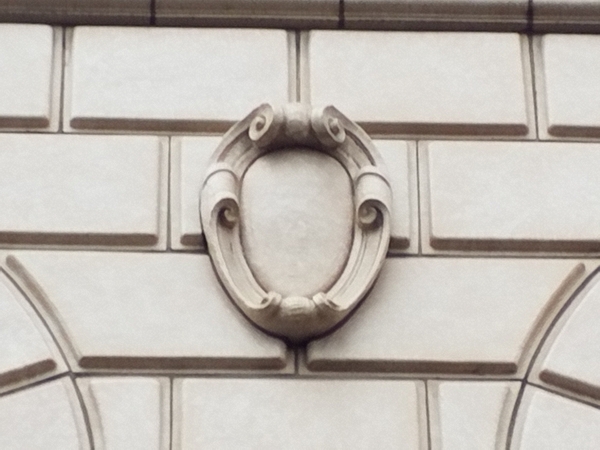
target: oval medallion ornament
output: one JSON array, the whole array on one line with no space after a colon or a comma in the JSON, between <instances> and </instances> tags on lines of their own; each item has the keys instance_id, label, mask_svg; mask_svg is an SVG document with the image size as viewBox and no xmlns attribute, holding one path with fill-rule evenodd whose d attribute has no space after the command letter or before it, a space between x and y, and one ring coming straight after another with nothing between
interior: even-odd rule
<instances>
[{"instance_id":1,"label":"oval medallion ornament","mask_svg":"<svg viewBox=\"0 0 600 450\"><path fill-rule=\"evenodd\" d=\"M201 220L213 266L230 297L248 318L263 330L294 342L303 342L330 331L353 311L373 285L385 258L389 244L391 191L383 171L381 159L365 132L332 106L313 111L308 105L292 104L277 109L265 103L230 129L213 155L201 192Z\"/></svg>"}]
</instances>

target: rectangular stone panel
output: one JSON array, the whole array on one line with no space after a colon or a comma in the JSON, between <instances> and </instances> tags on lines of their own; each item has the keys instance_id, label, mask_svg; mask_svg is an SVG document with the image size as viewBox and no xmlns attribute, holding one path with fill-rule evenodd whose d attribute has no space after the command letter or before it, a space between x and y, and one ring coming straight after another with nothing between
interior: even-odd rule
<instances>
[{"instance_id":1,"label":"rectangular stone panel","mask_svg":"<svg viewBox=\"0 0 600 450\"><path fill-rule=\"evenodd\" d=\"M114 25L118 24L129 25L149 25L151 13L151 0L21 0L0 0L0 20L7 22L50 23L61 25L97 24Z\"/></svg>"},{"instance_id":2,"label":"rectangular stone panel","mask_svg":"<svg viewBox=\"0 0 600 450\"><path fill-rule=\"evenodd\" d=\"M65 122L73 129L82 130L102 129L170 131L224 131L264 102L285 103L288 98L288 41L285 31L260 29L209 29L76 27L72 36L66 76Z\"/></svg>"},{"instance_id":3,"label":"rectangular stone panel","mask_svg":"<svg viewBox=\"0 0 600 450\"><path fill-rule=\"evenodd\" d=\"M95 448L110 450L170 450L170 380L166 378L134 377L108 376L110 377L81 377L77 379L77 384L84 400L89 418L91 431L94 441Z\"/></svg>"},{"instance_id":4,"label":"rectangular stone panel","mask_svg":"<svg viewBox=\"0 0 600 450\"><path fill-rule=\"evenodd\" d=\"M569 260L438 258L388 258L372 291L352 317L334 333L307 344L307 368L312 371L391 372L470 376L522 374L544 327L550 319L549 311L566 301L565 293L576 286L585 272L577 261Z\"/></svg>"},{"instance_id":5,"label":"rectangular stone panel","mask_svg":"<svg viewBox=\"0 0 600 450\"><path fill-rule=\"evenodd\" d=\"M534 55L540 136L544 138L570 138L583 139L600 137L600 80L597 75L600 69L600 36L588 35L551 35L538 36L534 40Z\"/></svg>"},{"instance_id":6,"label":"rectangular stone panel","mask_svg":"<svg viewBox=\"0 0 600 450\"><path fill-rule=\"evenodd\" d=\"M525 38L516 34L474 33L323 31L314 31L305 36L302 92L305 99L317 105L333 104L351 119L357 121L371 134L414 135L433 134L438 135L497 136L528 137L534 128L528 44Z\"/></svg>"},{"instance_id":7,"label":"rectangular stone panel","mask_svg":"<svg viewBox=\"0 0 600 450\"><path fill-rule=\"evenodd\" d=\"M290 360L285 344L255 328L233 304L219 283L208 256L166 253L21 251L9 254L7 264L15 278L24 286L31 301L39 305L72 366L77 371L177 371L197 372L265 370L281 372L287 370Z\"/></svg>"},{"instance_id":8,"label":"rectangular stone panel","mask_svg":"<svg viewBox=\"0 0 600 450\"><path fill-rule=\"evenodd\" d=\"M210 157L221 141L221 137L209 137L204 136L176 138L171 139L171 248L178 250L205 248L204 238L199 213L200 194L205 173L208 167ZM416 151L414 143L402 141L380 140L374 142L384 161L392 187L393 198L391 230L390 253L416 253L418 244L418 197L416 177Z\"/></svg>"},{"instance_id":9,"label":"rectangular stone panel","mask_svg":"<svg viewBox=\"0 0 600 450\"><path fill-rule=\"evenodd\" d=\"M58 115L60 83L60 66L62 41L60 31L54 32L50 25L0 24L0 59L2 67L0 74L0 129L56 129L58 125Z\"/></svg>"},{"instance_id":10,"label":"rectangular stone panel","mask_svg":"<svg viewBox=\"0 0 600 450\"><path fill-rule=\"evenodd\" d=\"M528 0L472 0L467 2L459 0L344 0L344 14L346 27L351 28L386 29L414 29L473 30L524 31L527 21Z\"/></svg>"},{"instance_id":11,"label":"rectangular stone panel","mask_svg":"<svg viewBox=\"0 0 600 450\"><path fill-rule=\"evenodd\" d=\"M505 447L510 421L510 416L514 409L516 397L520 387L520 383L516 381L509 382L503 381L494 382L489 380L481 381L431 381L427 381L428 402L431 436L431 450L468 450L499 449Z\"/></svg>"},{"instance_id":12,"label":"rectangular stone panel","mask_svg":"<svg viewBox=\"0 0 600 450\"><path fill-rule=\"evenodd\" d=\"M49 135L33 134L2 134L0 138L0 238L0 244L6 246L105 246L161 248L166 247L166 226L168 149L162 139L154 137Z\"/></svg>"},{"instance_id":13,"label":"rectangular stone panel","mask_svg":"<svg viewBox=\"0 0 600 450\"><path fill-rule=\"evenodd\" d=\"M407 381L241 379L176 379L174 386L174 450L242 448L297 449L394 449L418 450L426 447L426 427L421 421L425 414L422 382Z\"/></svg>"},{"instance_id":14,"label":"rectangular stone panel","mask_svg":"<svg viewBox=\"0 0 600 450\"><path fill-rule=\"evenodd\" d=\"M600 253L600 204L598 193L600 186L600 144L568 143L438 142L422 143L420 152L423 245L435 251L563 252Z\"/></svg>"},{"instance_id":15,"label":"rectangular stone panel","mask_svg":"<svg viewBox=\"0 0 600 450\"><path fill-rule=\"evenodd\" d=\"M339 20L339 0L260 0L256 1L232 0L156 0L156 21L158 25L197 26L241 26L289 28L308 28L337 27Z\"/></svg>"}]
</instances>

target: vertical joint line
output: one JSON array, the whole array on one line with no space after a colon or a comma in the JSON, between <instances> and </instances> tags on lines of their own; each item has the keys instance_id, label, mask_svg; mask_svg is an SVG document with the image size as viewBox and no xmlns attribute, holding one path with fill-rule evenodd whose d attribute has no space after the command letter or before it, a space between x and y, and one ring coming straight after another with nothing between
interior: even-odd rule
<instances>
[{"instance_id":1,"label":"vertical joint line","mask_svg":"<svg viewBox=\"0 0 600 450\"><path fill-rule=\"evenodd\" d=\"M526 15L526 30L525 30L528 35L531 35L533 32L533 25L534 7L533 0L528 0L527 10Z\"/></svg>"},{"instance_id":2,"label":"vertical joint line","mask_svg":"<svg viewBox=\"0 0 600 450\"><path fill-rule=\"evenodd\" d=\"M90 449L95 450L95 443L93 435L94 432L89 415L89 412L85 403L84 398L81 391L79 386L76 381L76 377L73 372L69 372L68 376L70 378L80 406L84 422L87 432L89 443Z\"/></svg>"},{"instance_id":3,"label":"vertical joint line","mask_svg":"<svg viewBox=\"0 0 600 450\"><path fill-rule=\"evenodd\" d=\"M418 255L422 255L422 233L421 200L421 181L420 172L421 170L419 157L420 149L420 141L415 141L415 159L416 179L415 181L417 193L417 209L416 216L417 226L417 249Z\"/></svg>"},{"instance_id":4,"label":"vertical joint line","mask_svg":"<svg viewBox=\"0 0 600 450\"><path fill-rule=\"evenodd\" d=\"M174 381L173 377L169 377L169 415L169 450L173 450L173 422L174 424L173 415L173 409L174 385Z\"/></svg>"},{"instance_id":5,"label":"vertical joint line","mask_svg":"<svg viewBox=\"0 0 600 450\"><path fill-rule=\"evenodd\" d=\"M301 74L302 67L301 54L301 31L297 30L295 33L295 102L301 102L302 97Z\"/></svg>"},{"instance_id":6,"label":"vertical joint line","mask_svg":"<svg viewBox=\"0 0 600 450\"><path fill-rule=\"evenodd\" d=\"M156 0L150 0L150 25L152 26L156 25Z\"/></svg>"},{"instance_id":7,"label":"vertical joint line","mask_svg":"<svg viewBox=\"0 0 600 450\"><path fill-rule=\"evenodd\" d=\"M341 29L345 28L345 1L343 0L339 0L339 20L338 27Z\"/></svg>"},{"instance_id":8,"label":"vertical joint line","mask_svg":"<svg viewBox=\"0 0 600 450\"><path fill-rule=\"evenodd\" d=\"M536 68L534 53L533 35L529 34L527 37L528 41L529 56L531 76L533 103L533 113L534 115L536 139L539 140L540 138L539 121L538 114L539 116L538 107L538 98L536 82L536 70L542 70L542 68Z\"/></svg>"},{"instance_id":9,"label":"vertical joint line","mask_svg":"<svg viewBox=\"0 0 600 450\"><path fill-rule=\"evenodd\" d=\"M171 199L171 190L172 176L171 178L172 165L171 161L172 157L172 136L168 136L167 141L167 153L166 182L166 187L167 193L166 198L166 224L164 232L166 233L166 251L171 251L173 243L171 241L171 217L172 213L171 208L172 208ZM165 222L164 218L162 219L164 224ZM162 203L162 195L160 200ZM159 238L160 241L160 235Z\"/></svg>"},{"instance_id":10,"label":"vertical joint line","mask_svg":"<svg viewBox=\"0 0 600 450\"><path fill-rule=\"evenodd\" d=\"M425 405L426 421L427 425L426 429L427 435L427 449L432 450L431 424L431 418L429 400L429 391L428 380L423 380L425 387Z\"/></svg>"},{"instance_id":11,"label":"vertical joint line","mask_svg":"<svg viewBox=\"0 0 600 450\"><path fill-rule=\"evenodd\" d=\"M65 97L64 93L65 89L65 73L67 69L66 64L67 59L66 56L67 47L66 43L67 37L67 27L62 27L61 37L62 41L61 45L62 47L60 75L61 79L60 80L59 107L59 117L58 119L59 123L58 130L61 134L63 132L64 124L64 107ZM55 112L57 110L53 108Z\"/></svg>"}]
</instances>

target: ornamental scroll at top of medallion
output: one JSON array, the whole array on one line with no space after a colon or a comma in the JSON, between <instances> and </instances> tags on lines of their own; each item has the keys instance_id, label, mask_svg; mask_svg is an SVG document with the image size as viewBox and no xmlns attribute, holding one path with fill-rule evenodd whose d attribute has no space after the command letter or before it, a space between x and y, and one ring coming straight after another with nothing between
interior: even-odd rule
<instances>
[{"instance_id":1,"label":"ornamental scroll at top of medallion","mask_svg":"<svg viewBox=\"0 0 600 450\"><path fill-rule=\"evenodd\" d=\"M289 104L279 109L264 103L230 129L213 155L201 193L201 220L215 271L232 300L252 322L267 332L295 342L303 342L330 331L352 312L372 287L384 261L389 244L391 191L378 152L365 132L332 106L317 110L302 104Z\"/></svg>"}]
</instances>

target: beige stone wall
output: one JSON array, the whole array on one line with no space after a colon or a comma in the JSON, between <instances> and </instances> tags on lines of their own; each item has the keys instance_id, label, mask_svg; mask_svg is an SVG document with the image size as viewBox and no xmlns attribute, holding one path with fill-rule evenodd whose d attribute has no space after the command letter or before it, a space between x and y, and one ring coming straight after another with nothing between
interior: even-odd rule
<instances>
[{"instance_id":1,"label":"beige stone wall","mask_svg":"<svg viewBox=\"0 0 600 450\"><path fill-rule=\"evenodd\" d=\"M597 270L600 262L600 35L528 35L512 33L333 31L288 31L277 29L62 27L0 24L0 427L0 449L334 449L596 449L600 447L600 299ZM380 277L365 303L339 330L304 347L292 347L257 330L236 310L217 281L206 252L198 211L199 191L210 154L227 128L263 101L332 104L370 132L387 165L394 195L390 252ZM346 1L349 12L361 5Z\"/></svg>"}]
</instances>

